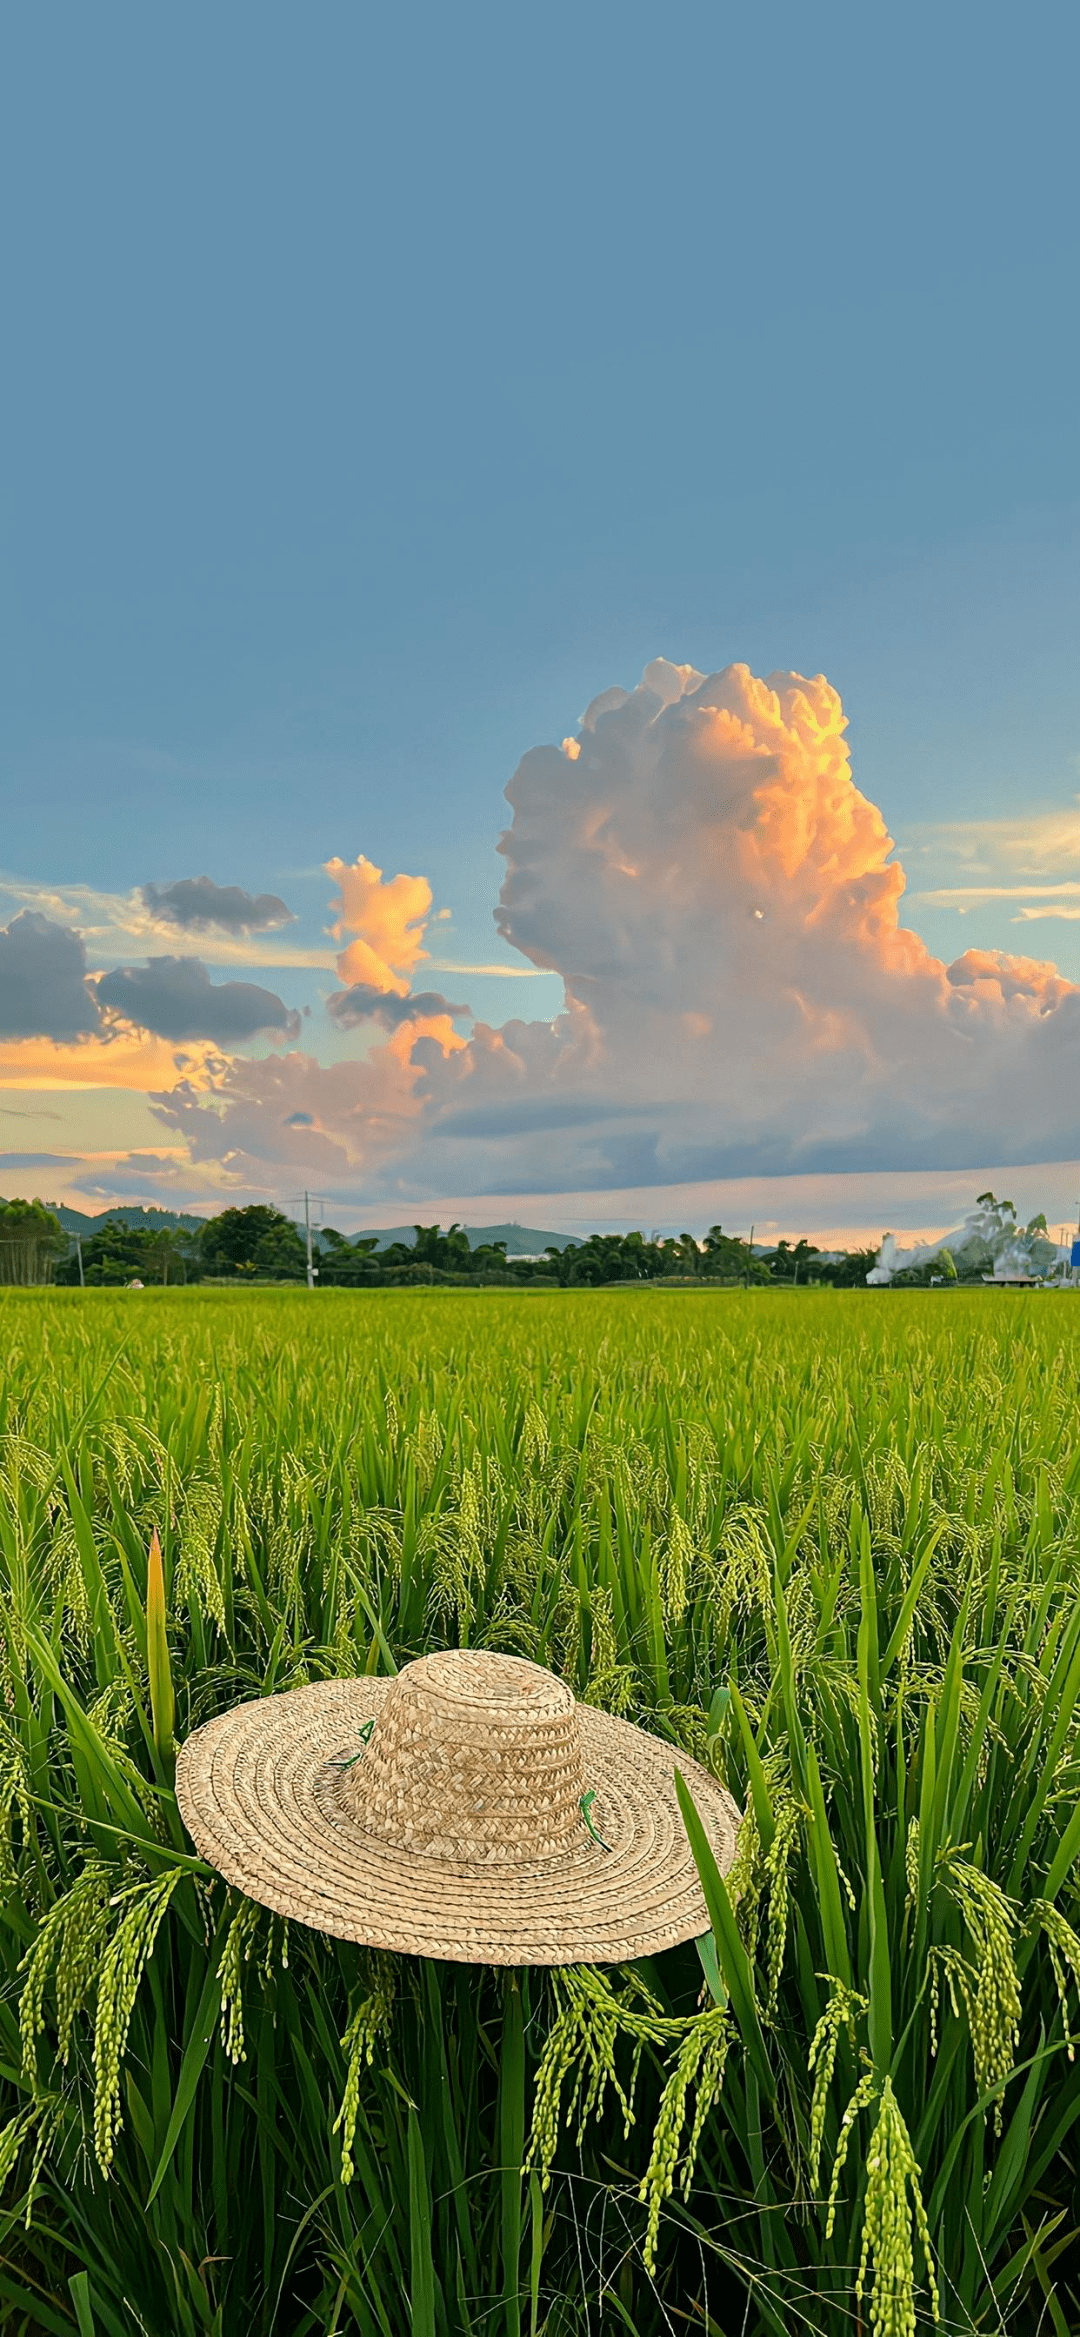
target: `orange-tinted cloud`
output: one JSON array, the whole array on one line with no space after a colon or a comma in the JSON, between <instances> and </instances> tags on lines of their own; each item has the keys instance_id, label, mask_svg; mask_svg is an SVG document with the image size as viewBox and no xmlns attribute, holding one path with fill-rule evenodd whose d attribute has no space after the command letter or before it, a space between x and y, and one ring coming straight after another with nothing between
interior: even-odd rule
<instances>
[{"instance_id":1,"label":"orange-tinted cloud","mask_svg":"<svg viewBox=\"0 0 1080 2337\"><path fill-rule=\"evenodd\" d=\"M948 966L948 981L959 991L972 993L976 999L994 1004L1020 999L1027 1002L1032 1012L1041 1015L1052 1011L1077 994L1076 989L1050 962L993 950L970 949Z\"/></svg>"},{"instance_id":2,"label":"orange-tinted cloud","mask_svg":"<svg viewBox=\"0 0 1080 2337\"><path fill-rule=\"evenodd\" d=\"M447 1014L438 1014L429 1016L418 1016L407 1024L402 1024L388 1041L389 1048L404 1062L411 1061L414 1044L418 1039L427 1038L435 1040L445 1056L463 1050L468 1044L467 1039L455 1030L453 1023Z\"/></svg>"},{"instance_id":3,"label":"orange-tinted cloud","mask_svg":"<svg viewBox=\"0 0 1080 2337\"><path fill-rule=\"evenodd\" d=\"M182 1080L203 1089L226 1065L219 1049L204 1040L179 1048L127 1025L115 1027L115 1036L65 1044L42 1039L0 1041L0 1083L10 1089L55 1090L108 1087L148 1093L172 1087Z\"/></svg>"},{"instance_id":4,"label":"orange-tinted cloud","mask_svg":"<svg viewBox=\"0 0 1080 2337\"><path fill-rule=\"evenodd\" d=\"M331 907L336 920L330 930L336 939L353 936L337 960L337 970L349 989L330 1000L330 1010L341 1023L361 1018L348 1014L348 991L367 989L386 997L407 998L410 993L410 974L429 955L422 945L433 896L428 880L401 873L385 881L381 871L362 855L351 865L334 858L324 866L339 887L339 898ZM403 1067L410 1064L415 1043L424 1037L436 1041L445 1056L461 1050L467 1042L455 1029L449 1012L414 1013L400 1023L386 1045Z\"/></svg>"},{"instance_id":5,"label":"orange-tinted cloud","mask_svg":"<svg viewBox=\"0 0 1080 2337\"><path fill-rule=\"evenodd\" d=\"M350 865L336 857L325 864L326 872L338 886L339 897L332 905L334 939L349 941L337 960L338 972L346 983L365 982L386 993L407 994L411 970L428 955L422 945L433 896L427 879L400 874L384 882L382 871L361 855Z\"/></svg>"}]
</instances>

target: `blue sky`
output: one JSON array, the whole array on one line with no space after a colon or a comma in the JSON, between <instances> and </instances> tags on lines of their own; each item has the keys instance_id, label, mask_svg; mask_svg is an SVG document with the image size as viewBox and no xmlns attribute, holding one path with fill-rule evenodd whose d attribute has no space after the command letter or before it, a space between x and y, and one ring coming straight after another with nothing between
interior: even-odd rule
<instances>
[{"instance_id":1,"label":"blue sky","mask_svg":"<svg viewBox=\"0 0 1080 2337\"><path fill-rule=\"evenodd\" d=\"M1074 131L1076 16L1059 8L998 11L595 6L396 11L198 5L173 14L105 3L9 14L3 34L5 688L0 726L0 924L26 913L85 932L91 973L147 959L168 937L113 930L95 900L196 876L282 897L296 920L241 958L204 926L196 946L213 979L269 984L323 1067L367 1059L386 1031L334 1019L329 859L424 875L447 918L429 925L423 983L492 1025L559 1015L568 967L534 931L543 973L494 924L505 788L523 754L574 734L585 706L613 684L633 691L649 661L827 677L844 702L855 781L895 836L909 886L901 915L946 964L972 948L1049 958L1080 983L1080 893L1049 889L1080 882L1080 751L1075 700L1077 482ZM9 1021L4 1071L45 1184L208 1205L242 1172L252 1195L323 1177L354 1222L438 1185L415 1147L373 1165L356 1145L304 1162L247 1133L240 1172L196 1160L146 1099L171 1085L149 1042L129 1089L113 1073L142 1026L116 1030L105 1084ZM1010 1157L1010 1125L961 1104L912 1172L902 1131L853 1144L851 1175L922 1174L932 1224L938 1175ZM615 1154L583 1145L579 1183L565 1163L546 1220L561 1223L630 1190ZM500 1188L480 1145L435 1198L546 1192L542 1156L533 1186ZM1028 1164L1080 1153L1053 1109ZM841 1187L797 1196L833 1226L856 1204ZM295 1043L264 1029L246 1051L255 1061ZM709 1010L740 1015L740 973ZM799 1157L763 1142L760 1173ZM327 961L272 966L267 947ZM4 1164L0 1122L0 1190L32 1178ZM739 1157L757 1174L749 1119ZM523 977L454 972L498 963Z\"/></svg>"}]
</instances>

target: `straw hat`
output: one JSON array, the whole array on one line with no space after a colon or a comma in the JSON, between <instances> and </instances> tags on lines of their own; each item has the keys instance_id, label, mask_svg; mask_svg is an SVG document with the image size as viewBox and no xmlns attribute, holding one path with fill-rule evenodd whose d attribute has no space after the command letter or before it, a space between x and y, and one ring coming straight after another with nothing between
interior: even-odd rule
<instances>
[{"instance_id":1,"label":"straw hat","mask_svg":"<svg viewBox=\"0 0 1080 2337\"><path fill-rule=\"evenodd\" d=\"M202 1855L250 1898L320 1931L387 1950L467 1963L556 1965L631 1960L704 1933L709 1920L676 1797L673 1772L678 1757L723 1872L734 1860L739 1813L728 1793L698 1765L637 1727L577 1702L568 1686L534 1663L489 1651L457 1650L423 1656L392 1677L328 1681L241 1705L195 1731L179 1750L176 1786L182 1816Z\"/></svg>"}]
</instances>

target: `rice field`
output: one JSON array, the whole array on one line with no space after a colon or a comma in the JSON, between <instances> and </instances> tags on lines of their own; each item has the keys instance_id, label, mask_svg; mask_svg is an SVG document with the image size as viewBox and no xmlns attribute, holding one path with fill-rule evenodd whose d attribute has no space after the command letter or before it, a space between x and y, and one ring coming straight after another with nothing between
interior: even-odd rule
<instances>
[{"instance_id":1,"label":"rice field","mask_svg":"<svg viewBox=\"0 0 1080 2337\"><path fill-rule=\"evenodd\" d=\"M6 1293L0 1306L0 2323L15 2337L329 2337L636 2337L1073 2330L1080 2326L1079 2131L1080 1303L1052 1294L282 1292ZM428 1648L460 1643L521 1652L715 1768L747 1812L727 1890L701 1855L712 1935L632 1970L498 1973L384 1957L282 1923L226 1888L192 1852L173 1798L174 1744L230 1702L330 1676L390 1670Z\"/></svg>"}]
</instances>

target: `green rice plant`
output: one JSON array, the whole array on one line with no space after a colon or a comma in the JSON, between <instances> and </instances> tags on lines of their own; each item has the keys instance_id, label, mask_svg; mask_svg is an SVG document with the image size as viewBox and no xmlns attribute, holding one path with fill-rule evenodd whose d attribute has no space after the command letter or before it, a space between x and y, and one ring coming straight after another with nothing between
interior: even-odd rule
<instances>
[{"instance_id":1,"label":"green rice plant","mask_svg":"<svg viewBox=\"0 0 1080 2337\"><path fill-rule=\"evenodd\" d=\"M1080 2324L1075 2039L1080 2021L1080 1462L1075 1425L1080 1316L1068 1294L225 1292L4 1294L0 1438L0 2310L12 2331L427 2334L712 2331L1066 2330ZM700 1944L629 1972L503 1975L382 1958L279 1922L228 1890L191 1851L171 1790L174 1741L230 1702L340 1673L388 1671L430 1646L465 1640L527 1654L722 1773L747 1811L736 1870L723 1884L685 1802L713 1928Z\"/></svg>"}]
</instances>

